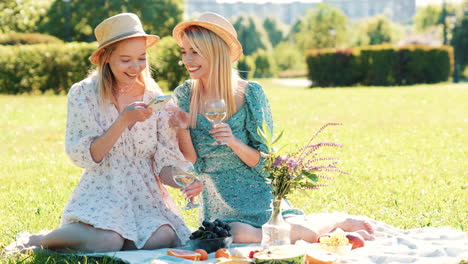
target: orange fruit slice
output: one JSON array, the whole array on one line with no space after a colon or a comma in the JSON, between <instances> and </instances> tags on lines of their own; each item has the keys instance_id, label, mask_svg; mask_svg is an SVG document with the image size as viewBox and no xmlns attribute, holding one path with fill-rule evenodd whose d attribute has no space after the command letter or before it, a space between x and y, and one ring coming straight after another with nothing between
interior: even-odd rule
<instances>
[{"instance_id":1,"label":"orange fruit slice","mask_svg":"<svg viewBox=\"0 0 468 264\"><path fill-rule=\"evenodd\" d=\"M217 250L215 254L215 258L220 258L224 257L225 258L229 258L230 256L230 255L229 251L225 248L221 248Z\"/></svg>"},{"instance_id":2,"label":"orange fruit slice","mask_svg":"<svg viewBox=\"0 0 468 264\"><path fill-rule=\"evenodd\" d=\"M184 250L168 249L167 252L168 255L171 256L182 258L190 260L200 260L201 254L196 252Z\"/></svg>"},{"instance_id":3,"label":"orange fruit slice","mask_svg":"<svg viewBox=\"0 0 468 264\"><path fill-rule=\"evenodd\" d=\"M207 251L206 251L203 249L197 249L193 251L200 254L200 259L201 261L205 260L208 260L208 255Z\"/></svg>"}]
</instances>

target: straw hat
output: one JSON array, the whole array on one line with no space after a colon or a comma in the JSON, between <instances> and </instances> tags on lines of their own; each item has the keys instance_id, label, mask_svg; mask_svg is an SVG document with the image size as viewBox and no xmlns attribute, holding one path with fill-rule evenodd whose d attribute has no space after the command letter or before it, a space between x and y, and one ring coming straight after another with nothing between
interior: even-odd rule
<instances>
[{"instance_id":1,"label":"straw hat","mask_svg":"<svg viewBox=\"0 0 468 264\"><path fill-rule=\"evenodd\" d=\"M139 19L135 14L129 13L122 13L106 19L97 26L94 31L99 46L93 53L89 58L92 64L98 65L99 61L99 57L104 48L109 45L118 41L131 38L138 37L146 37L146 46L147 48L155 44L159 40L159 36L153 35L149 35L144 32L142 25Z\"/></svg>"},{"instance_id":2,"label":"straw hat","mask_svg":"<svg viewBox=\"0 0 468 264\"><path fill-rule=\"evenodd\" d=\"M199 26L207 29L213 32L226 42L230 50L230 57L232 62L238 61L242 53L242 47L240 43L237 38L237 33L235 29L231 23L225 18L217 14L209 12L206 12L201 14L199 18L193 21L184 22L179 24L174 28L173 32L173 36L179 44L182 42L182 33L187 27L194 26Z\"/></svg>"}]
</instances>

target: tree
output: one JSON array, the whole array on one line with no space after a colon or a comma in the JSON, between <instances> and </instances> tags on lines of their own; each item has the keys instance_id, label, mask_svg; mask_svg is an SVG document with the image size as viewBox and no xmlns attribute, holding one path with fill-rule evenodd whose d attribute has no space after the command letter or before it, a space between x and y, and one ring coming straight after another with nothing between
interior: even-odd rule
<instances>
[{"instance_id":1,"label":"tree","mask_svg":"<svg viewBox=\"0 0 468 264\"><path fill-rule=\"evenodd\" d=\"M153 76L156 80L163 90L173 90L185 80L189 78L188 73L184 66L179 63L181 59L180 54L180 48L173 37L168 36L163 38L157 43L155 48L151 48L149 51L150 55L149 57L153 72Z\"/></svg>"},{"instance_id":2,"label":"tree","mask_svg":"<svg viewBox=\"0 0 468 264\"><path fill-rule=\"evenodd\" d=\"M352 30L350 33L350 39L352 39L351 46L376 45L386 43L390 43L394 42L397 34L396 33L397 30L395 25L386 17L382 15L380 15L369 19L367 19L356 25L356 29Z\"/></svg>"},{"instance_id":3,"label":"tree","mask_svg":"<svg viewBox=\"0 0 468 264\"><path fill-rule=\"evenodd\" d=\"M467 50L468 44L468 15L458 20L456 25L453 31L453 36L451 42L451 44L454 48L455 53L456 71L463 71L468 64L468 48ZM456 72L456 77L458 77L458 72Z\"/></svg>"},{"instance_id":4,"label":"tree","mask_svg":"<svg viewBox=\"0 0 468 264\"><path fill-rule=\"evenodd\" d=\"M93 29L103 20L113 15L124 12L129 12L137 14L142 22L145 31L149 34L154 34L162 37L171 35L173 29L175 25L182 21L183 11L183 0L134 0L130 1L126 0L74 0L66 3L62 0L56 0L41 21L39 31L65 39L65 26L66 18L64 14L66 4L70 4L70 29L72 41L94 41Z\"/></svg>"},{"instance_id":5,"label":"tree","mask_svg":"<svg viewBox=\"0 0 468 264\"><path fill-rule=\"evenodd\" d=\"M306 68L304 54L298 50L298 48L293 44L283 41L278 44L274 49L273 54L274 59L277 66L280 71L293 70L305 70Z\"/></svg>"},{"instance_id":6,"label":"tree","mask_svg":"<svg viewBox=\"0 0 468 264\"><path fill-rule=\"evenodd\" d=\"M0 33L18 32L23 33L34 33L37 29L37 24L40 19L47 11L52 2L51 0L24 0L20 1L0 1Z\"/></svg>"},{"instance_id":7,"label":"tree","mask_svg":"<svg viewBox=\"0 0 468 264\"><path fill-rule=\"evenodd\" d=\"M271 50L271 44L265 31L260 23L252 17L248 16L239 16L233 24L237 32L239 40L243 47L243 51L244 55L251 55L259 49Z\"/></svg>"},{"instance_id":8,"label":"tree","mask_svg":"<svg viewBox=\"0 0 468 264\"><path fill-rule=\"evenodd\" d=\"M299 32L294 37L297 41L298 46L302 50L333 47L340 47L344 43L346 31L346 26L348 19L344 13L339 9L327 4L319 4L313 9L309 9L299 26Z\"/></svg>"},{"instance_id":9,"label":"tree","mask_svg":"<svg viewBox=\"0 0 468 264\"><path fill-rule=\"evenodd\" d=\"M262 49L260 49L252 55L254 59L255 67L254 77L257 78L267 78L272 77L275 75L276 67L274 60L270 53Z\"/></svg>"},{"instance_id":10,"label":"tree","mask_svg":"<svg viewBox=\"0 0 468 264\"><path fill-rule=\"evenodd\" d=\"M270 43L274 47L280 42L283 40L283 33L281 29L278 27L280 27L279 23L276 19L269 17L268 17L263 21L263 26L265 30L268 35Z\"/></svg>"}]
</instances>

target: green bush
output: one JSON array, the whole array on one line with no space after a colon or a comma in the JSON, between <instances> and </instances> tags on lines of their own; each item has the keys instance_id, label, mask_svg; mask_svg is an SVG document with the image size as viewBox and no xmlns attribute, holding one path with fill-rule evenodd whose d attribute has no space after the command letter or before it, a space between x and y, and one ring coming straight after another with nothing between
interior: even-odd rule
<instances>
[{"instance_id":1,"label":"green bush","mask_svg":"<svg viewBox=\"0 0 468 264\"><path fill-rule=\"evenodd\" d=\"M358 64L355 62L356 56L348 49L344 50L326 49L321 49L319 50L312 50L307 53L306 60L307 66L308 64L309 79L313 81L313 85L322 87L333 86L349 86L354 84L357 72L353 67Z\"/></svg>"},{"instance_id":2,"label":"green bush","mask_svg":"<svg viewBox=\"0 0 468 264\"><path fill-rule=\"evenodd\" d=\"M96 44L82 43L70 43L65 45L57 44L53 44L49 45L45 44L13 46L0 46L0 52L3 56L0 57L0 65L4 65L0 69L0 93L14 94L36 92L44 92L51 89L54 93L59 93L68 91L72 84L82 79L87 75L87 71L91 65L88 58L96 47Z\"/></svg>"},{"instance_id":3,"label":"green bush","mask_svg":"<svg viewBox=\"0 0 468 264\"><path fill-rule=\"evenodd\" d=\"M447 81L450 77L453 70L453 50L450 46L436 47L417 45L413 45L401 47L395 47L388 45L362 47L346 50L325 49L315 50L309 50L306 54L306 60L308 68L308 76L315 86L319 86L323 87L332 86L373 85L385 86L396 85L406 85L422 83L435 83Z\"/></svg>"},{"instance_id":4,"label":"green bush","mask_svg":"<svg viewBox=\"0 0 468 264\"><path fill-rule=\"evenodd\" d=\"M398 53L400 64L399 84L408 85L422 83L437 83L443 81L447 81L453 71L453 50L451 47L447 46L436 48L418 45L414 45L401 48Z\"/></svg>"},{"instance_id":5,"label":"green bush","mask_svg":"<svg viewBox=\"0 0 468 264\"><path fill-rule=\"evenodd\" d=\"M255 65L254 77L257 78L266 78L273 77L275 74L276 70L276 66L273 58L271 54L263 49L259 49L253 54L252 55Z\"/></svg>"},{"instance_id":6,"label":"green bush","mask_svg":"<svg viewBox=\"0 0 468 264\"><path fill-rule=\"evenodd\" d=\"M254 60L252 56L242 56L240 60L238 62L237 67L240 77L244 79L252 79L255 71L255 64Z\"/></svg>"},{"instance_id":7,"label":"green bush","mask_svg":"<svg viewBox=\"0 0 468 264\"><path fill-rule=\"evenodd\" d=\"M180 84L185 80L189 78L189 74L185 68L181 63L180 49L173 37L169 36L161 39L156 45L156 49L151 49L149 53L150 62L153 72L153 76L156 80L163 90L173 90Z\"/></svg>"},{"instance_id":8,"label":"green bush","mask_svg":"<svg viewBox=\"0 0 468 264\"><path fill-rule=\"evenodd\" d=\"M362 78L363 79L359 82L363 85L378 85L389 86L398 84L395 79L395 71L397 71L398 64L397 63L397 58L394 47L389 45L361 47L359 51L360 70L363 71Z\"/></svg>"},{"instance_id":9,"label":"green bush","mask_svg":"<svg viewBox=\"0 0 468 264\"><path fill-rule=\"evenodd\" d=\"M11 32L4 34L0 34L0 45L18 45L41 44L63 44L63 41L53 36L44 34L34 33L21 33Z\"/></svg>"},{"instance_id":10,"label":"green bush","mask_svg":"<svg viewBox=\"0 0 468 264\"><path fill-rule=\"evenodd\" d=\"M275 46L273 51L273 55L274 59L279 71L302 71L306 69L305 62L303 54L296 45L295 45L288 42L284 41Z\"/></svg>"},{"instance_id":11,"label":"green bush","mask_svg":"<svg viewBox=\"0 0 468 264\"><path fill-rule=\"evenodd\" d=\"M62 93L66 93L72 84L81 80L87 76L92 67L88 59L97 46L96 43L76 43L56 44L40 44L34 45L0 46L0 66L0 94L7 94L33 93L51 91L57 94ZM150 63L153 69L153 75L163 89L173 89L184 80L188 77L187 72L184 67L177 64L180 59L178 48L171 36L162 39L156 49L149 50Z\"/></svg>"}]
</instances>

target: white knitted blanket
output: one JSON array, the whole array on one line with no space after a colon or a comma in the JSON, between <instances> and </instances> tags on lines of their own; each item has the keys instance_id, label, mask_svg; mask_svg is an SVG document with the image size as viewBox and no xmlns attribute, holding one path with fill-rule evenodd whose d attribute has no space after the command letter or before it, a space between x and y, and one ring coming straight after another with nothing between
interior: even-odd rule
<instances>
[{"instance_id":1,"label":"white knitted blanket","mask_svg":"<svg viewBox=\"0 0 468 264\"><path fill-rule=\"evenodd\" d=\"M370 220L374 226L376 239L375 241L366 241L365 247L353 250L348 255L340 257L335 264L389 264L396 263L445 264L459 263L462 260L468 261L468 235L462 231L449 228L420 228L405 230L399 229L378 221ZM144 250L134 251L124 251L104 253L88 254L83 254L89 256L108 256L119 259L130 264L144 264L149 263L153 264L166 263L194 263L193 261L172 257L167 255L167 249L161 249L148 251ZM255 244L233 244L230 250L238 250L244 252L248 252L252 249L258 249L259 246ZM196 263L217 263L212 252L207 261L199 261Z\"/></svg>"}]
</instances>

